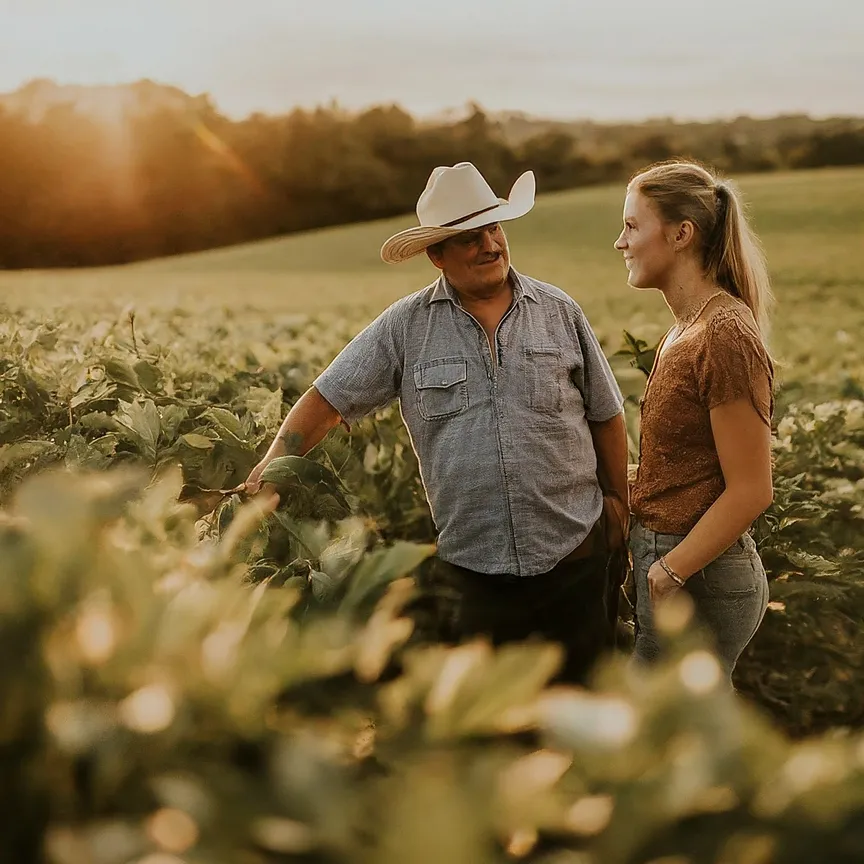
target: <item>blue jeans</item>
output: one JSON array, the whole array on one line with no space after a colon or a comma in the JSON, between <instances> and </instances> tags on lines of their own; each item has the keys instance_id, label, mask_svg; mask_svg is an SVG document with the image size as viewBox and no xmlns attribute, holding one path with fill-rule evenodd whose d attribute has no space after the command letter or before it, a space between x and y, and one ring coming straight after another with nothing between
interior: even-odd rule
<instances>
[{"instance_id":1,"label":"blue jeans","mask_svg":"<svg viewBox=\"0 0 864 864\"><path fill-rule=\"evenodd\" d=\"M725 552L704 568L687 579L685 588L694 603L696 619L713 639L712 647L730 679L737 660L758 629L767 608L769 592L765 571L752 538L745 533ZM685 535L661 534L648 529L637 522L632 528L630 536L636 598L636 635L634 657L635 661L652 662L658 659L661 649L653 623L653 613L649 597L647 575L652 564L671 551L683 540Z\"/></svg>"}]
</instances>

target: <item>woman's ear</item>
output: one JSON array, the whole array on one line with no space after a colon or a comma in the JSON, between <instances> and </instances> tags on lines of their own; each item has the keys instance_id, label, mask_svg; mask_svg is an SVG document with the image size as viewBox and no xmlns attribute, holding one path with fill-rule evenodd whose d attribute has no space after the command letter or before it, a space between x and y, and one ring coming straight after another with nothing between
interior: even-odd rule
<instances>
[{"instance_id":1,"label":"woman's ear","mask_svg":"<svg viewBox=\"0 0 864 864\"><path fill-rule=\"evenodd\" d=\"M677 253L691 246L695 236L695 227L693 222L689 220L684 220L678 227L674 236L674 248Z\"/></svg>"}]
</instances>

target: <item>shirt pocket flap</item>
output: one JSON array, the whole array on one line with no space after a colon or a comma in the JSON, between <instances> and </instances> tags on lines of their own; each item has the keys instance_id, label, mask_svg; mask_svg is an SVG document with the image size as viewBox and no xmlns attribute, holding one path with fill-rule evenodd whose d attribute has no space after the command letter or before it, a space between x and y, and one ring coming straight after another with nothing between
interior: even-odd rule
<instances>
[{"instance_id":1,"label":"shirt pocket flap","mask_svg":"<svg viewBox=\"0 0 864 864\"><path fill-rule=\"evenodd\" d=\"M454 359L435 361L417 365L414 370L414 378L415 386L419 389L436 389L447 388L467 381L467 361Z\"/></svg>"}]
</instances>

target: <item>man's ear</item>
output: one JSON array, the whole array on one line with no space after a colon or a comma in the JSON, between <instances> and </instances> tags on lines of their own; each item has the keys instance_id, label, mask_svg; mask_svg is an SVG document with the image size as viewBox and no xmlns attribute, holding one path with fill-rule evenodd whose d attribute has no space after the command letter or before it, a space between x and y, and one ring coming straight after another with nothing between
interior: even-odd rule
<instances>
[{"instance_id":1,"label":"man's ear","mask_svg":"<svg viewBox=\"0 0 864 864\"><path fill-rule=\"evenodd\" d=\"M443 256L440 249L436 244L426 249L426 254L432 264L439 270L443 270Z\"/></svg>"}]
</instances>

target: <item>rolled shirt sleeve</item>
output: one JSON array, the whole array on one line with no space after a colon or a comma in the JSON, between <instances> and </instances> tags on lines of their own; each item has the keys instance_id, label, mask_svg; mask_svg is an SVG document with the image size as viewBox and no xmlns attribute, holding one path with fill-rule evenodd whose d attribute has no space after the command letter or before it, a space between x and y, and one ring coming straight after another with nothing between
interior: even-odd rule
<instances>
[{"instance_id":1,"label":"rolled shirt sleeve","mask_svg":"<svg viewBox=\"0 0 864 864\"><path fill-rule=\"evenodd\" d=\"M399 395L403 369L403 362L399 345L399 306L394 304L379 316L351 340L322 373L312 383L321 395L340 415L347 424L352 424L372 412L386 406Z\"/></svg>"},{"instance_id":2,"label":"rolled shirt sleeve","mask_svg":"<svg viewBox=\"0 0 864 864\"><path fill-rule=\"evenodd\" d=\"M623 397L612 370L592 329L582 310L578 308L575 320L576 327L583 358L584 367L583 396L588 420L594 422L603 422L623 412L624 402Z\"/></svg>"}]
</instances>

